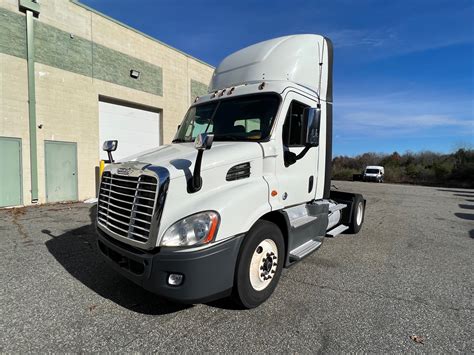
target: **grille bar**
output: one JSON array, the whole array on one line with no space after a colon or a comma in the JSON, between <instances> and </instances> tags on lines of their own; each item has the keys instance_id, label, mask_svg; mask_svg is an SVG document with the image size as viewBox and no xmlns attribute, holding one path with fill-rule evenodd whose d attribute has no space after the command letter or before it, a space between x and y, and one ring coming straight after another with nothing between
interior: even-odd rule
<instances>
[{"instance_id":1,"label":"grille bar","mask_svg":"<svg viewBox=\"0 0 474 355\"><path fill-rule=\"evenodd\" d=\"M109 205L114 207L115 208L122 209L120 210L131 211L129 210L131 209L122 207L112 204L114 203L109 202ZM139 213L148 216L152 217L152 214L144 212L136 211L136 213ZM107 210L107 208L103 206L99 206L99 208L103 208L103 209Z\"/></svg>"},{"instance_id":2,"label":"grille bar","mask_svg":"<svg viewBox=\"0 0 474 355\"><path fill-rule=\"evenodd\" d=\"M111 193L112 193L124 196L130 197L130 194L127 194L114 191L109 189L101 188L102 190L107 191ZM135 198L146 199L144 200L154 201L154 198L143 197L139 196L135 196ZM139 189L138 189L138 191L143 191ZM147 191L145 192L149 192L151 191ZM137 190L136 188L135 190Z\"/></svg>"},{"instance_id":3,"label":"grille bar","mask_svg":"<svg viewBox=\"0 0 474 355\"><path fill-rule=\"evenodd\" d=\"M135 217L132 217L132 219L133 219L140 222L144 223L151 224L151 222L146 220ZM130 217L128 215L120 214L117 212L113 212L113 213L121 216L122 217L126 218ZM103 210L108 211L105 207L101 206L98 207L101 209L105 209ZM108 214L100 211L98 212L105 215L107 215Z\"/></svg>"},{"instance_id":4,"label":"grille bar","mask_svg":"<svg viewBox=\"0 0 474 355\"><path fill-rule=\"evenodd\" d=\"M106 197L109 198L113 200L126 203L134 205L133 204L133 202L129 202L125 201L109 196ZM154 208L152 206L142 205L140 204L139 206L152 209Z\"/></svg>"},{"instance_id":5,"label":"grille bar","mask_svg":"<svg viewBox=\"0 0 474 355\"><path fill-rule=\"evenodd\" d=\"M108 171L103 173L100 189L98 205L98 223L112 232L120 236L140 242L146 243L150 237L150 230L152 223L152 219L156 208L158 180L153 176L143 174L137 177L116 175Z\"/></svg>"},{"instance_id":6,"label":"grille bar","mask_svg":"<svg viewBox=\"0 0 474 355\"><path fill-rule=\"evenodd\" d=\"M133 182L132 180L128 180L121 178L114 177L118 175L114 175L113 180L113 181L118 182L116 181L125 182L129 182L127 183ZM146 182L142 182L142 184L147 185L156 185L154 186L158 185L156 183Z\"/></svg>"}]
</instances>

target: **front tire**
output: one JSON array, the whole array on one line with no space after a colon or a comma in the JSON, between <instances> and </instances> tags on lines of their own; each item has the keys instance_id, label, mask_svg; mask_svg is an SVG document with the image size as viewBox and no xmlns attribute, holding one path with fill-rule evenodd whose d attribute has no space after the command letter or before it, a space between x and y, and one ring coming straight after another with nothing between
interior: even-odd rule
<instances>
[{"instance_id":1,"label":"front tire","mask_svg":"<svg viewBox=\"0 0 474 355\"><path fill-rule=\"evenodd\" d=\"M354 234L358 233L360 230L362 226L364 220L365 214L365 201L361 195L356 194L354 200L353 205L352 216L351 221L349 225L349 233Z\"/></svg>"},{"instance_id":2,"label":"front tire","mask_svg":"<svg viewBox=\"0 0 474 355\"><path fill-rule=\"evenodd\" d=\"M239 304L245 308L255 308L268 299L272 294L278 283L282 270L285 258L285 246L283 236L280 229L273 223L265 220L258 220L250 230L241 247L237 264L234 282L233 297Z\"/></svg>"}]
</instances>

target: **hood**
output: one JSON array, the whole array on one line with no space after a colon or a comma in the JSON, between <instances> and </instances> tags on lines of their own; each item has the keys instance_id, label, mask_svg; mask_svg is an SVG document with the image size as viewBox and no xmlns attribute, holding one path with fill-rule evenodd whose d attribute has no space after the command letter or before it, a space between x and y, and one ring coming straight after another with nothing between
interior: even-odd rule
<instances>
[{"instance_id":1,"label":"hood","mask_svg":"<svg viewBox=\"0 0 474 355\"><path fill-rule=\"evenodd\" d=\"M178 143L165 145L121 159L117 162L127 162L131 161L136 162L146 163L167 168L170 173L170 177L173 178L185 175L186 170L193 170L197 154L197 150L194 147L194 143ZM243 162L250 161L263 156L262 149L259 143L255 142L214 142L211 149L204 152L203 157L201 171L215 168L219 166Z\"/></svg>"}]
</instances>

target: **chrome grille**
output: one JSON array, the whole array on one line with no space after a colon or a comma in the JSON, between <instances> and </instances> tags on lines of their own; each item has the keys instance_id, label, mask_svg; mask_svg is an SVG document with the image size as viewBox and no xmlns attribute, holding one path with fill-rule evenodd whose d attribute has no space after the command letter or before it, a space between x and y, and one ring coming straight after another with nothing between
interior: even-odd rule
<instances>
[{"instance_id":1,"label":"chrome grille","mask_svg":"<svg viewBox=\"0 0 474 355\"><path fill-rule=\"evenodd\" d=\"M158 181L155 177L147 175L141 175L136 177L117 175L108 171L103 173L100 188L98 206L98 222L112 232L122 237L128 238L139 242L146 243L150 236L150 231L156 203Z\"/></svg>"}]
</instances>

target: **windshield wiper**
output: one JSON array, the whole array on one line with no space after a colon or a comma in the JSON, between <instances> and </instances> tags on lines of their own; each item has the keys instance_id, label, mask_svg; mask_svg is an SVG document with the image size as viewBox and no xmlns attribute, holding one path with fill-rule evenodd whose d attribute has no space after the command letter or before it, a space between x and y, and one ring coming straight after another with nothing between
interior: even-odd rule
<instances>
[{"instance_id":1,"label":"windshield wiper","mask_svg":"<svg viewBox=\"0 0 474 355\"><path fill-rule=\"evenodd\" d=\"M186 140L181 138L179 138L172 140L172 143L181 143L190 142Z\"/></svg>"}]
</instances>

